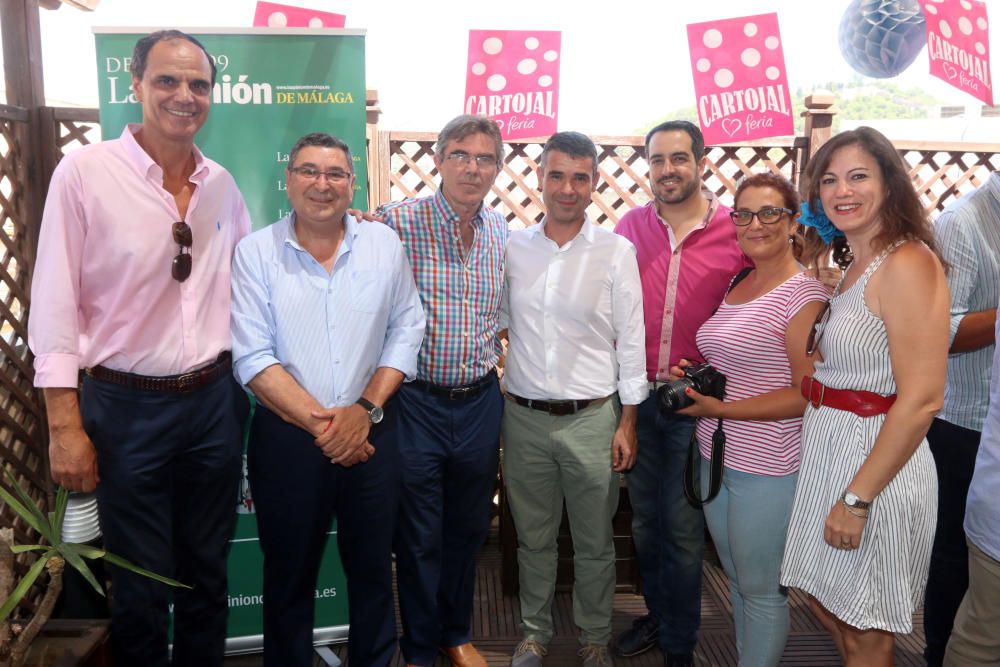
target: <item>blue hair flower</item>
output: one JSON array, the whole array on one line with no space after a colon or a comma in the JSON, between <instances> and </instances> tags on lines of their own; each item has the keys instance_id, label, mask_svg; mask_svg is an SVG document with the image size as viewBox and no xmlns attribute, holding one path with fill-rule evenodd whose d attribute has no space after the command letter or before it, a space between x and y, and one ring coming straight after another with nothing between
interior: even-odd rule
<instances>
[{"instance_id":1,"label":"blue hair flower","mask_svg":"<svg viewBox=\"0 0 1000 667\"><path fill-rule=\"evenodd\" d=\"M803 202L801 206L801 214L799 218L799 222L807 226L815 228L824 242L829 246L836 237L843 237L844 233L835 226L830 219L826 216L821 203L817 205L816 210L812 210L808 202Z\"/></svg>"}]
</instances>

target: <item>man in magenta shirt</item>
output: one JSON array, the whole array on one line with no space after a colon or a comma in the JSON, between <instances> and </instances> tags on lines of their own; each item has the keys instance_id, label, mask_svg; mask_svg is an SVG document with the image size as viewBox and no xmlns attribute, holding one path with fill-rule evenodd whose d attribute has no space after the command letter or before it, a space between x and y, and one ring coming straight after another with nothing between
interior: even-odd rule
<instances>
[{"instance_id":1,"label":"man in magenta shirt","mask_svg":"<svg viewBox=\"0 0 1000 667\"><path fill-rule=\"evenodd\" d=\"M639 445L636 465L626 476L633 512L633 533L648 612L617 638L615 649L620 656L637 655L659 642L668 667L692 666L700 618L700 593L704 525L703 514L685 501L682 482L683 469L695 419L681 415L663 415L658 411L655 391L669 379L669 368L681 359L700 360L695 341L696 331L719 306L731 279L748 261L738 246L735 229L728 217L730 209L722 205L716 196L700 187L706 161L703 137L698 127L686 121L670 121L656 126L647 134L645 144L653 201L626 214L614 229L636 246L643 294L647 368L651 394L639 407L637 431Z\"/></svg>"},{"instance_id":2,"label":"man in magenta shirt","mask_svg":"<svg viewBox=\"0 0 1000 667\"><path fill-rule=\"evenodd\" d=\"M249 405L230 372L230 262L235 245L251 227L247 210L231 174L199 152L193 141L208 115L215 75L213 61L198 40L177 31L161 31L138 40L132 60L132 88L143 109L143 123L127 127L119 139L81 148L65 157L53 175L44 212L32 289L28 339L35 358L35 385L43 389L48 417L52 479L71 491L96 491L105 547L144 568L173 577L194 588L173 590L174 616L173 665L220 665L223 657L227 612L226 553L233 528L242 457L241 434ZM168 587L113 567L112 639L116 665L167 666Z\"/></svg>"}]
</instances>

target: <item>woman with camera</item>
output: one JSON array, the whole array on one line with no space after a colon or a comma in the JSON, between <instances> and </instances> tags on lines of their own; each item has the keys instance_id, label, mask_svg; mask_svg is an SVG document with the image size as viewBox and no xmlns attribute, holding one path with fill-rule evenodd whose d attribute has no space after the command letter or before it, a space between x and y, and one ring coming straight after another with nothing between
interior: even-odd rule
<instances>
[{"instance_id":1,"label":"woman with camera","mask_svg":"<svg viewBox=\"0 0 1000 667\"><path fill-rule=\"evenodd\" d=\"M680 404L693 403L677 412L699 417L696 434L702 457L701 470L702 494L707 496L711 475L712 444L719 424L725 437L724 464L718 495L704 506L706 521L730 583L740 667L767 667L779 664L789 628L787 597L778 582L787 527L798 474L801 418L806 405L798 384L802 377L812 373L812 361L804 352L810 327L828 296L827 288L805 272L799 260L803 246L798 231L799 198L793 186L784 178L769 172L748 177L739 185L731 215L742 250L755 263L752 270L733 285L717 311L697 333L697 345L705 361L725 377L725 402L696 390L721 395L720 383L708 369L693 367L687 359L671 371L676 378L686 371L686 379L671 385L685 392Z\"/></svg>"},{"instance_id":2,"label":"woman with camera","mask_svg":"<svg viewBox=\"0 0 1000 667\"><path fill-rule=\"evenodd\" d=\"M807 346L823 356L802 386L810 404L804 417L801 469L782 567L782 584L800 588L811 596L814 610L832 635L848 667L893 664L894 634L912 631L912 613L923 597L935 524L937 498L935 468L924 436L942 402L949 332L949 294L929 223L904 165L893 145L877 131L863 127L833 136L809 162L805 176L808 202L817 215L825 214L818 229L808 231L807 244L816 247L818 259L831 251L826 243L820 243L820 230L832 241L833 258L846 270Z\"/></svg>"}]
</instances>

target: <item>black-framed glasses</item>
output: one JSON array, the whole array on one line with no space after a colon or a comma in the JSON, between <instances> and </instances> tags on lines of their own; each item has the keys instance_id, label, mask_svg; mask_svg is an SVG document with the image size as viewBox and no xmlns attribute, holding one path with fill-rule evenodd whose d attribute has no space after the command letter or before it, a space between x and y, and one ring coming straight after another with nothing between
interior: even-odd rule
<instances>
[{"instance_id":1,"label":"black-framed glasses","mask_svg":"<svg viewBox=\"0 0 1000 667\"><path fill-rule=\"evenodd\" d=\"M811 357L819 347L823 332L825 330L830 311L830 302L828 299L823 305L817 314L806 342L806 354Z\"/></svg>"},{"instance_id":2,"label":"black-framed glasses","mask_svg":"<svg viewBox=\"0 0 1000 667\"><path fill-rule=\"evenodd\" d=\"M183 282L190 276L192 268L192 259L191 250L193 242L193 236L191 227L185 221L173 222L172 229L173 241L179 245L179 253L173 258L171 270L172 277L179 282Z\"/></svg>"},{"instance_id":3,"label":"black-framed glasses","mask_svg":"<svg viewBox=\"0 0 1000 667\"><path fill-rule=\"evenodd\" d=\"M450 160L461 166L467 166L474 160L477 167L484 169L492 166L493 167L497 166L497 159L495 155L482 154L473 156L467 153L459 151L455 151L447 155L444 159Z\"/></svg>"},{"instance_id":4,"label":"black-framed glasses","mask_svg":"<svg viewBox=\"0 0 1000 667\"><path fill-rule=\"evenodd\" d=\"M730 217L733 223L738 226L746 226L750 225L755 215L762 224L775 224L781 219L784 214L793 215L794 211L781 207L764 207L755 212L745 209L734 210L730 212Z\"/></svg>"},{"instance_id":5,"label":"black-framed glasses","mask_svg":"<svg viewBox=\"0 0 1000 667\"><path fill-rule=\"evenodd\" d=\"M351 174L345 171L341 170L322 171L312 167L306 166L289 168L289 171L296 174L305 180L318 181L322 175L329 183L341 183L350 178Z\"/></svg>"}]
</instances>

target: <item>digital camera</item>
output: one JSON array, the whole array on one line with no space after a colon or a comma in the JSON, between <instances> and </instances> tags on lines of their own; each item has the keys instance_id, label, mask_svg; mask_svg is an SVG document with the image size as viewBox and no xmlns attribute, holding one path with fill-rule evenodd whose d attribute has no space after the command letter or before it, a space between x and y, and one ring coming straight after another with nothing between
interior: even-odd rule
<instances>
[{"instance_id":1,"label":"digital camera","mask_svg":"<svg viewBox=\"0 0 1000 667\"><path fill-rule=\"evenodd\" d=\"M726 385L726 377L708 363L703 363L698 365L689 366L684 369L684 376L668 383L658 389L657 395L660 411L666 413L671 413L689 406L695 401L685 393L686 389L691 388L701 394L714 397L719 400L724 400Z\"/></svg>"}]
</instances>

